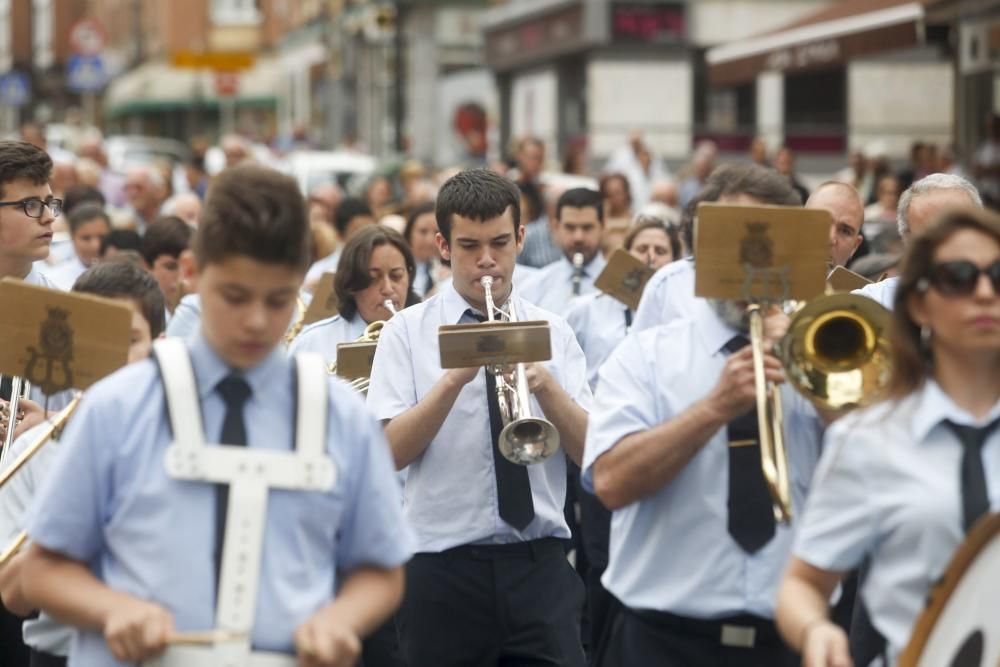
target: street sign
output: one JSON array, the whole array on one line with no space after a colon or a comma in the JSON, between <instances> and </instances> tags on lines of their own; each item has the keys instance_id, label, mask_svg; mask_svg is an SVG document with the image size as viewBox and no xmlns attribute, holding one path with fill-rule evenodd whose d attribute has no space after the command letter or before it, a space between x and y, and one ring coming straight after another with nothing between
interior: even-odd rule
<instances>
[{"instance_id":1,"label":"street sign","mask_svg":"<svg viewBox=\"0 0 1000 667\"><path fill-rule=\"evenodd\" d=\"M93 17L87 17L76 22L72 27L69 34L70 45L77 54L88 56L98 56L104 49L107 42L107 34L103 25L99 20Z\"/></svg>"},{"instance_id":2,"label":"street sign","mask_svg":"<svg viewBox=\"0 0 1000 667\"><path fill-rule=\"evenodd\" d=\"M239 93L240 76L237 72L215 71L215 88L216 92L220 97L233 96Z\"/></svg>"},{"instance_id":3,"label":"street sign","mask_svg":"<svg viewBox=\"0 0 1000 667\"><path fill-rule=\"evenodd\" d=\"M10 72L0 77L0 104L10 107L23 107L30 101L31 95L30 79L23 73L19 72Z\"/></svg>"},{"instance_id":4,"label":"street sign","mask_svg":"<svg viewBox=\"0 0 1000 667\"><path fill-rule=\"evenodd\" d=\"M109 83L103 60L100 56L86 56L76 55L69 58L67 65L67 86L72 90L79 92L91 92L103 89Z\"/></svg>"},{"instance_id":5,"label":"street sign","mask_svg":"<svg viewBox=\"0 0 1000 667\"><path fill-rule=\"evenodd\" d=\"M171 54L171 62L174 67L185 68L202 68L229 72L252 68L255 61L255 54L251 52L202 52L182 51Z\"/></svg>"}]
</instances>

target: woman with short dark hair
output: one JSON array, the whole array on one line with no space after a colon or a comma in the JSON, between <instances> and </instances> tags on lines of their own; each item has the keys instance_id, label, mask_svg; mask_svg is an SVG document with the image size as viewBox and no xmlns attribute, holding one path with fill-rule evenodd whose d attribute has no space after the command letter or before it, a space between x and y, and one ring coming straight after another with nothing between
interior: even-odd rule
<instances>
[{"instance_id":1,"label":"woman with short dark hair","mask_svg":"<svg viewBox=\"0 0 1000 667\"><path fill-rule=\"evenodd\" d=\"M998 510L1000 479L1000 316L1000 217L976 209L951 211L909 242L895 298L891 334L892 373L887 400L842 418L827 430L823 453L797 533L794 554L781 588L777 613L778 625L787 642L802 653L807 667L831 667L850 664L847 635L828 619L828 602L843 573L857 568L866 558L871 565L860 588L862 618L867 616L878 640L852 659L856 667L866 667L881 656L885 665L895 665L930 592L971 527L985 513Z\"/></svg>"},{"instance_id":2,"label":"woman with short dark hair","mask_svg":"<svg viewBox=\"0 0 1000 667\"><path fill-rule=\"evenodd\" d=\"M344 247L339 262L334 283L334 292L339 311L338 315L311 324L304 328L291 344L289 352L312 351L321 353L328 364L336 360L337 344L353 341L363 334L369 323L392 317L384 302L390 300L397 311L420 301L413 290L415 264L411 250L404 239L398 232L381 225L371 225L365 227L350 239Z\"/></svg>"}]
</instances>

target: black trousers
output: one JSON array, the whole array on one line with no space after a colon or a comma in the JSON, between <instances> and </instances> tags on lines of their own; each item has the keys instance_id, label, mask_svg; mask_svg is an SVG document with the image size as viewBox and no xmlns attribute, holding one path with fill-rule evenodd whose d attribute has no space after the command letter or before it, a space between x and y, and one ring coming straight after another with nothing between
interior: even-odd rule
<instances>
[{"instance_id":1,"label":"black trousers","mask_svg":"<svg viewBox=\"0 0 1000 667\"><path fill-rule=\"evenodd\" d=\"M586 630L590 635L584 637L590 665L598 665L598 658L606 646L609 638L613 620L620 609L620 604L603 586L600 580L608 564L609 554L610 525L612 514L596 496L581 487L579 494L581 543L589 562L589 568L585 576L586 586L586 611L588 623Z\"/></svg>"},{"instance_id":2,"label":"black trousers","mask_svg":"<svg viewBox=\"0 0 1000 667\"><path fill-rule=\"evenodd\" d=\"M772 622L754 616L741 616L713 621L690 619L658 612L636 612L627 608L615 619L612 639L600 667L631 667L651 665L658 667L800 667L800 658L784 646ZM722 625L732 625L755 628L754 647L727 646L722 643Z\"/></svg>"},{"instance_id":3,"label":"black trousers","mask_svg":"<svg viewBox=\"0 0 1000 667\"><path fill-rule=\"evenodd\" d=\"M462 546L439 553L419 553L407 565L407 591L399 616L400 637L405 662L412 667L489 667L494 665L506 667L551 666L584 667L585 663L580 634L583 585L566 559L563 542L555 538L508 545Z\"/></svg>"},{"instance_id":4,"label":"black trousers","mask_svg":"<svg viewBox=\"0 0 1000 667\"><path fill-rule=\"evenodd\" d=\"M23 644L22 635L22 625L25 619L17 616L6 609L0 601L0 667L22 667L29 664L29 649Z\"/></svg>"},{"instance_id":5,"label":"black trousers","mask_svg":"<svg viewBox=\"0 0 1000 667\"><path fill-rule=\"evenodd\" d=\"M360 667L405 667L406 664L402 657L399 641L397 620L395 614L363 641Z\"/></svg>"}]
</instances>

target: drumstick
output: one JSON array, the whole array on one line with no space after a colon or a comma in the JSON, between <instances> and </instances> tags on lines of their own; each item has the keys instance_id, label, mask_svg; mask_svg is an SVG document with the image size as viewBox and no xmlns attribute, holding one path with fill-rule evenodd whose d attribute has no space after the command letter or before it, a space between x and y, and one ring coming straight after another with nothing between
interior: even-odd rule
<instances>
[{"instance_id":1,"label":"drumstick","mask_svg":"<svg viewBox=\"0 0 1000 667\"><path fill-rule=\"evenodd\" d=\"M247 639L247 633L217 629L215 630L183 632L174 633L167 640L167 644L174 645L199 646L206 646L221 643L241 641Z\"/></svg>"}]
</instances>

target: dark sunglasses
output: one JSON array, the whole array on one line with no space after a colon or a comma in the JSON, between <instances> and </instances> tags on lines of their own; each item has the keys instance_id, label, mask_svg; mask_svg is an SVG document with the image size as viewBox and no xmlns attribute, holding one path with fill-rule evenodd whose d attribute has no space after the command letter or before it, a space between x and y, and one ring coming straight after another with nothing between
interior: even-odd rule
<instances>
[{"instance_id":1,"label":"dark sunglasses","mask_svg":"<svg viewBox=\"0 0 1000 667\"><path fill-rule=\"evenodd\" d=\"M929 277L921 281L923 291L929 286L933 286L944 296L970 296L975 290L981 275L985 274L990 280L995 293L1000 294L1000 260L996 261L985 268L980 267L970 261L964 260L937 263L931 268Z\"/></svg>"}]
</instances>

